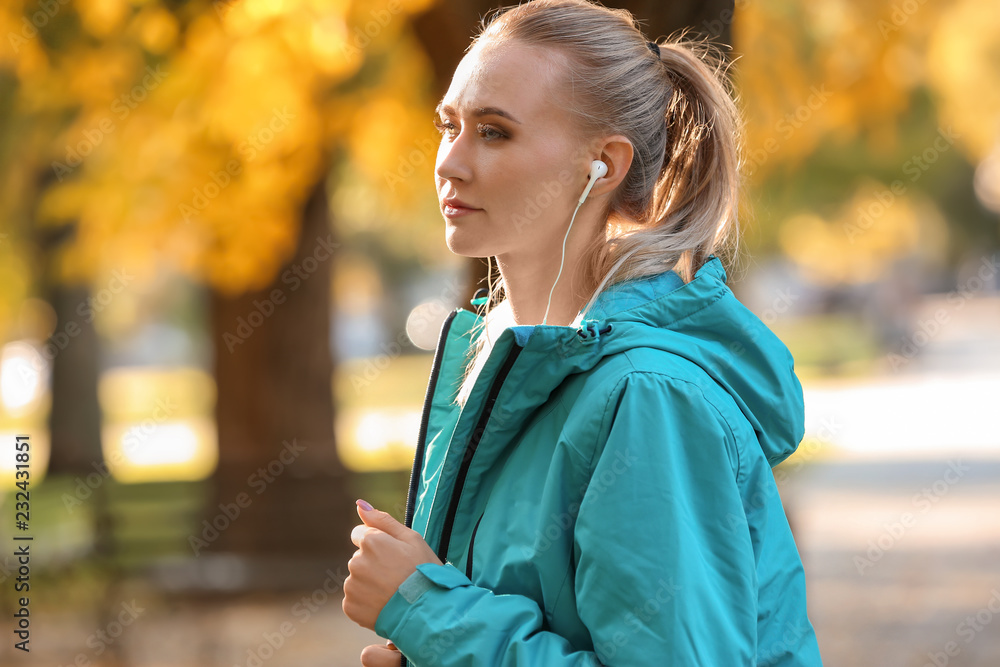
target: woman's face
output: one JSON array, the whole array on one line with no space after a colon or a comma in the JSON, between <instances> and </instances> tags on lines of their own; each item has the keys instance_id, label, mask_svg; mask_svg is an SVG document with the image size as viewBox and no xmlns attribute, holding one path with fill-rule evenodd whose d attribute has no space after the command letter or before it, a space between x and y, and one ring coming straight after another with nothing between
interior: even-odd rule
<instances>
[{"instance_id":1,"label":"woman's face","mask_svg":"<svg viewBox=\"0 0 1000 667\"><path fill-rule=\"evenodd\" d=\"M591 160L561 102L561 58L557 53L512 42L495 45L481 42L463 58L439 107L436 122L443 133L434 170L439 204L446 221L446 242L453 253L471 257L497 256L558 263L562 241L577 201L586 185ZM449 199L456 199L475 210L449 208Z\"/></svg>"}]
</instances>

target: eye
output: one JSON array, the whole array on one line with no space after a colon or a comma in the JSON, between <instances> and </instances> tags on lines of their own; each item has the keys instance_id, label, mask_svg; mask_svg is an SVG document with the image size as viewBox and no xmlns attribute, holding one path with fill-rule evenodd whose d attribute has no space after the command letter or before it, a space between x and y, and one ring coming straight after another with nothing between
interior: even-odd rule
<instances>
[{"instance_id":1,"label":"eye","mask_svg":"<svg viewBox=\"0 0 1000 667\"><path fill-rule=\"evenodd\" d=\"M477 130L487 143L507 138L504 133L491 126L483 124L477 124ZM442 135L453 135L457 129L455 125L449 121L433 118L433 124Z\"/></svg>"},{"instance_id":2,"label":"eye","mask_svg":"<svg viewBox=\"0 0 1000 667\"><path fill-rule=\"evenodd\" d=\"M494 141L500 139L507 138L504 134L498 130L488 125L478 124L477 128L487 141ZM492 133L487 137L487 133Z\"/></svg>"},{"instance_id":3,"label":"eye","mask_svg":"<svg viewBox=\"0 0 1000 667\"><path fill-rule=\"evenodd\" d=\"M436 128L443 134L452 132L456 127L449 121L442 121L438 118L434 118L433 123Z\"/></svg>"}]
</instances>

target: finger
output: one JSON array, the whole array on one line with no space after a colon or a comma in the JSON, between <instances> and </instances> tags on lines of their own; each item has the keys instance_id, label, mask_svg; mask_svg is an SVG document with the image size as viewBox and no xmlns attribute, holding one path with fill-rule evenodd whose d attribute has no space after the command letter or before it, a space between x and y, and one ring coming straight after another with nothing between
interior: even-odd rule
<instances>
[{"instance_id":1,"label":"finger","mask_svg":"<svg viewBox=\"0 0 1000 667\"><path fill-rule=\"evenodd\" d=\"M361 662L363 667L399 667L401 654L398 650L389 649L385 646L377 645L369 645L362 650L361 657Z\"/></svg>"},{"instance_id":2,"label":"finger","mask_svg":"<svg viewBox=\"0 0 1000 667\"><path fill-rule=\"evenodd\" d=\"M364 536L371 531L370 527L363 524L359 524L352 529L351 536L351 540L354 545L359 548L361 547L361 541Z\"/></svg>"},{"instance_id":3,"label":"finger","mask_svg":"<svg viewBox=\"0 0 1000 667\"><path fill-rule=\"evenodd\" d=\"M412 531L398 521L388 513L374 509L370 504L363 500L357 500L358 513L362 520L367 526L378 529L397 539L405 539Z\"/></svg>"}]
</instances>

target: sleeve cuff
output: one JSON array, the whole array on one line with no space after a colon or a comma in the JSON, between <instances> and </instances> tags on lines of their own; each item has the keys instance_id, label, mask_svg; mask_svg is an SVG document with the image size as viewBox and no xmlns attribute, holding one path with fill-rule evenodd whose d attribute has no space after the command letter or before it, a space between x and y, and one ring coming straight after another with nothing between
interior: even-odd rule
<instances>
[{"instance_id":1,"label":"sleeve cuff","mask_svg":"<svg viewBox=\"0 0 1000 667\"><path fill-rule=\"evenodd\" d=\"M436 588L447 590L460 586L472 585L472 581L452 564L422 563L417 568L399 587L383 608L376 620L374 631L381 637L392 640L398 645L397 638L391 635L398 633L412 606L427 592Z\"/></svg>"}]
</instances>

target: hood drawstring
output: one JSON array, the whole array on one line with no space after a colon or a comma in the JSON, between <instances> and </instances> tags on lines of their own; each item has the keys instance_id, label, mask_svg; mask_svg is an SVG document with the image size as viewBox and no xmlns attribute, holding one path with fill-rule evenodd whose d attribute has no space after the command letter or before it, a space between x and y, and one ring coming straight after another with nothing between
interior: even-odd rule
<instances>
[{"instance_id":1,"label":"hood drawstring","mask_svg":"<svg viewBox=\"0 0 1000 667\"><path fill-rule=\"evenodd\" d=\"M601 335L610 333L612 330L612 323L601 320L587 320L578 328L577 333L581 338L583 343L587 344L591 344L599 340Z\"/></svg>"}]
</instances>

